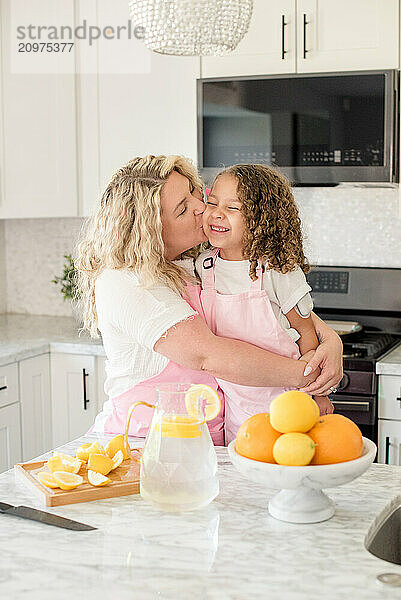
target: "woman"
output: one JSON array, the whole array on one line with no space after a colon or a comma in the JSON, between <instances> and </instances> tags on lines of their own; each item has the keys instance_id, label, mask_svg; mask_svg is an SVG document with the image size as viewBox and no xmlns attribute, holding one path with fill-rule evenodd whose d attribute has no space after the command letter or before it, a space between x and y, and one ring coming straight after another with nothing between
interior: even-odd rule
<instances>
[{"instance_id":1,"label":"woman","mask_svg":"<svg viewBox=\"0 0 401 600\"><path fill-rule=\"evenodd\" d=\"M96 213L87 223L75 252L75 265L77 272L77 292L85 329L95 338L101 332L107 357L105 390L110 399L97 417L92 430L101 433L121 433L124 429L128 408L136 400L154 401L154 389L159 384L167 382L205 383L218 391L222 401L221 413L208 425L215 444L224 445L224 400L216 382L217 377L243 385L300 388L310 393L325 395L342 379L342 346L338 336L315 315L314 321L321 343L315 354L303 357L299 361L274 354L247 343L213 335L204 322L199 301L199 286L192 275L193 259L199 252L199 245L206 241L202 226L203 203L201 194L203 186L196 170L188 160L177 156L150 156L135 158L114 174L103 195ZM130 427L130 435L145 436L152 416L151 408L140 406L134 412Z\"/></svg>"}]
</instances>

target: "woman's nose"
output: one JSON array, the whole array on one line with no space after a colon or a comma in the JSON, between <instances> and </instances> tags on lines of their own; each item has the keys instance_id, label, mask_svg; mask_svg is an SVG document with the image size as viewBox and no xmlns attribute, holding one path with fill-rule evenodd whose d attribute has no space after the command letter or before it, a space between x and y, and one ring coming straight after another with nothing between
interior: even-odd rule
<instances>
[{"instance_id":1,"label":"woman's nose","mask_svg":"<svg viewBox=\"0 0 401 600\"><path fill-rule=\"evenodd\" d=\"M197 216L201 214L205 211L205 207L206 208L204 203L203 200L199 200L198 198L194 198L194 214Z\"/></svg>"}]
</instances>

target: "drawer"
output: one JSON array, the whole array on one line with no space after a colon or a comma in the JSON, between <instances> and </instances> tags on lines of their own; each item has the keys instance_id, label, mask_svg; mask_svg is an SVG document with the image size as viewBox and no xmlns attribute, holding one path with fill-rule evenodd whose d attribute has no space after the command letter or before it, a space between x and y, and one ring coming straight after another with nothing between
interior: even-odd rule
<instances>
[{"instance_id":1,"label":"drawer","mask_svg":"<svg viewBox=\"0 0 401 600\"><path fill-rule=\"evenodd\" d=\"M18 364L14 363L9 365L3 366L0 367L0 407L8 405L13 403L19 401L18 371Z\"/></svg>"},{"instance_id":2,"label":"drawer","mask_svg":"<svg viewBox=\"0 0 401 600\"><path fill-rule=\"evenodd\" d=\"M401 376L393 376L381 375L379 378L379 392L378 396L379 412L379 418L384 419L388 419L401 421Z\"/></svg>"}]
</instances>

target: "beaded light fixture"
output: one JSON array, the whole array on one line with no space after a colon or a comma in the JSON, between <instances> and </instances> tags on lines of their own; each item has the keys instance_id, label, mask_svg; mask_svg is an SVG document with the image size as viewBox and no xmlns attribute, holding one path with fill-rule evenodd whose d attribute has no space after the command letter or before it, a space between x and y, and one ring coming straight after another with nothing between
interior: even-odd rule
<instances>
[{"instance_id":1,"label":"beaded light fixture","mask_svg":"<svg viewBox=\"0 0 401 600\"><path fill-rule=\"evenodd\" d=\"M235 49L248 30L253 10L253 0L131 0L129 4L131 17L135 26L140 26L144 28L144 43L151 50L158 53L182 56L219 55L227 54Z\"/></svg>"}]
</instances>

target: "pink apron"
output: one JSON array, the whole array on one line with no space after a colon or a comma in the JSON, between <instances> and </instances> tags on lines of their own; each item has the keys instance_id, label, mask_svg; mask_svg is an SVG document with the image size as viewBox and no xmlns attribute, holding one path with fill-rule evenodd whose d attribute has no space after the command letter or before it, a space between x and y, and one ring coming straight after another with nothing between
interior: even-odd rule
<instances>
[{"instance_id":1,"label":"pink apron","mask_svg":"<svg viewBox=\"0 0 401 600\"><path fill-rule=\"evenodd\" d=\"M135 401L144 401L154 404L156 400L155 388L159 385L167 383L183 383L206 384L218 392L221 402L221 410L218 416L207 424L214 444L224 446L224 396L215 378L204 372L185 368L170 360L166 367L157 375L141 382L117 397L112 399L113 410L105 422L103 433L119 434L125 431L128 409ZM129 430L129 435L139 437L146 437L153 415L154 410L144 406L138 406L134 411L131 418ZM200 301L200 285L187 284L185 299L191 306L203 319L204 316ZM88 432L92 431L94 426Z\"/></svg>"},{"instance_id":2,"label":"pink apron","mask_svg":"<svg viewBox=\"0 0 401 600\"><path fill-rule=\"evenodd\" d=\"M207 324L211 330L216 335L248 342L277 354L297 359L300 355L298 346L280 326L274 313L268 296L263 287L263 277L264 267L260 262L257 269L257 280L251 283L249 292L233 295L219 294L215 288L214 263L219 249L214 249L204 261L205 276L201 293L201 301ZM225 395L225 443L227 444L235 438L239 427L248 417L261 412L267 412L271 402L277 395L290 388L279 388L253 387L234 384L224 380L216 379Z\"/></svg>"}]
</instances>

